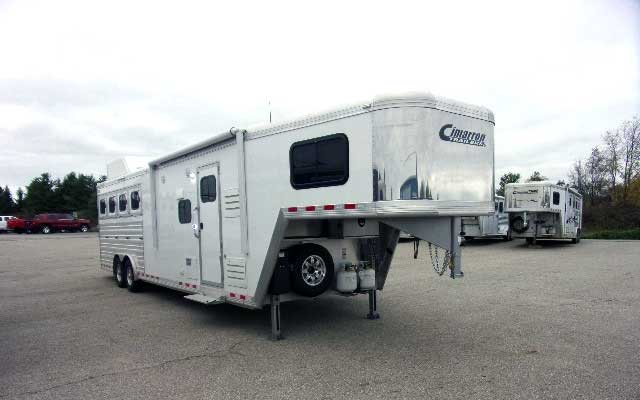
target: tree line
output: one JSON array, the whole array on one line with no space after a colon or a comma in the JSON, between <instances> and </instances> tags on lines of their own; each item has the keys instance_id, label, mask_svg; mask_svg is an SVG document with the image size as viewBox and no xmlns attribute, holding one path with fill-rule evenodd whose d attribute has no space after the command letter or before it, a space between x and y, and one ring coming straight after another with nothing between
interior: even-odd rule
<instances>
[{"instance_id":1,"label":"tree line","mask_svg":"<svg viewBox=\"0 0 640 400\"><path fill-rule=\"evenodd\" d=\"M611 230L640 228L640 118L636 116L631 119L623 122L616 129L604 132L601 143L593 147L587 157L576 161L568 173L569 180L568 184L561 180L556 183L576 188L583 196L583 224L587 230L607 229ZM508 172L500 178L498 194L504 196L505 184L520 182L521 177L520 173ZM540 181L548 179L537 171L525 181Z\"/></svg>"},{"instance_id":2,"label":"tree line","mask_svg":"<svg viewBox=\"0 0 640 400\"><path fill-rule=\"evenodd\" d=\"M97 221L96 191L97 183L107 180L105 175L97 178L90 174L86 174L71 172L62 179L54 178L48 173L43 173L39 176L32 179L25 189L18 188L14 196L8 187L0 188L0 214L30 217L38 213L51 212L75 212L79 217L88 218L93 221Z\"/></svg>"},{"instance_id":3,"label":"tree line","mask_svg":"<svg viewBox=\"0 0 640 400\"><path fill-rule=\"evenodd\" d=\"M570 183L583 194L591 206L604 204L626 206L640 206L640 118L637 116L632 119L623 122L618 128L606 132L602 137L602 142L592 148L590 154L583 160L576 161L569 173Z\"/></svg>"}]
</instances>

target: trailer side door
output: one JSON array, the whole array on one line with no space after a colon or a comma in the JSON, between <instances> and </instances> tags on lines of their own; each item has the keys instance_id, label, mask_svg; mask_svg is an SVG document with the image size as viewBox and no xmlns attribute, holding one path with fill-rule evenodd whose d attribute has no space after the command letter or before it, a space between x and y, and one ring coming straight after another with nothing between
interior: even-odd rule
<instances>
[{"instance_id":1,"label":"trailer side door","mask_svg":"<svg viewBox=\"0 0 640 400\"><path fill-rule=\"evenodd\" d=\"M200 237L200 247L201 283L214 286L222 286L223 282L221 256L222 252L220 206L219 194L220 190L219 173L219 163L198 167L198 200L199 204L198 208Z\"/></svg>"}]
</instances>

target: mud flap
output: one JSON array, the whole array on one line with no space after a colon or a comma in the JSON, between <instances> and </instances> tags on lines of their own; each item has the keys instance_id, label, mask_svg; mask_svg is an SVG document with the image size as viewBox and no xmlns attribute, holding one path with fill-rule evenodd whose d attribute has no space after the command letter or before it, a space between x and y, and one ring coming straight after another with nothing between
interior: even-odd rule
<instances>
[{"instance_id":1,"label":"mud flap","mask_svg":"<svg viewBox=\"0 0 640 400\"><path fill-rule=\"evenodd\" d=\"M452 277L458 278L464 276L461 267L461 258L460 243L458 237L461 230L461 217L430 217L417 219L413 218L397 218L385 219L383 223L398 230L408 233L422 240L429 242L450 252L454 262L454 273Z\"/></svg>"}]
</instances>

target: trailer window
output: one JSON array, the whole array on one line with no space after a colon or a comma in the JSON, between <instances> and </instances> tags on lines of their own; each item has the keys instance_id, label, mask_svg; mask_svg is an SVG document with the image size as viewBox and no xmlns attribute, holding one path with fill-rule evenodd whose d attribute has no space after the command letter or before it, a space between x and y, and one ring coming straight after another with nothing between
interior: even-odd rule
<instances>
[{"instance_id":1,"label":"trailer window","mask_svg":"<svg viewBox=\"0 0 640 400\"><path fill-rule=\"evenodd\" d=\"M128 200L127 199L127 195L125 194L120 194L119 197L119 211L122 212L126 211L127 207Z\"/></svg>"},{"instance_id":2,"label":"trailer window","mask_svg":"<svg viewBox=\"0 0 640 400\"><path fill-rule=\"evenodd\" d=\"M499 206L498 210L500 214L501 213L504 211L504 204L503 202L499 202Z\"/></svg>"},{"instance_id":3,"label":"trailer window","mask_svg":"<svg viewBox=\"0 0 640 400\"><path fill-rule=\"evenodd\" d=\"M106 213L106 203L105 199L101 199L100 202L100 214L103 215Z\"/></svg>"},{"instance_id":4,"label":"trailer window","mask_svg":"<svg viewBox=\"0 0 640 400\"><path fill-rule=\"evenodd\" d=\"M216 179L214 175L209 175L201 178L200 183L200 194L201 202L205 203L208 202L214 202L216 199Z\"/></svg>"},{"instance_id":5,"label":"trailer window","mask_svg":"<svg viewBox=\"0 0 640 400\"><path fill-rule=\"evenodd\" d=\"M300 189L341 185L347 182L349 175L349 146L347 137L342 133L294 143L290 150L290 175L291 185L296 189Z\"/></svg>"},{"instance_id":6,"label":"trailer window","mask_svg":"<svg viewBox=\"0 0 640 400\"><path fill-rule=\"evenodd\" d=\"M115 213L116 209L116 205L115 196L112 196L111 198L110 196L108 200L109 214L111 214Z\"/></svg>"},{"instance_id":7,"label":"trailer window","mask_svg":"<svg viewBox=\"0 0 640 400\"><path fill-rule=\"evenodd\" d=\"M191 222L191 203L189 199L180 199L178 205L178 214L179 222L182 224L186 224Z\"/></svg>"},{"instance_id":8,"label":"trailer window","mask_svg":"<svg viewBox=\"0 0 640 400\"><path fill-rule=\"evenodd\" d=\"M140 206L140 199L139 192L137 191L132 191L130 196L131 198L131 210L138 210Z\"/></svg>"},{"instance_id":9,"label":"trailer window","mask_svg":"<svg viewBox=\"0 0 640 400\"><path fill-rule=\"evenodd\" d=\"M559 205L560 201L560 193L554 191L553 194L553 204L555 205Z\"/></svg>"}]
</instances>

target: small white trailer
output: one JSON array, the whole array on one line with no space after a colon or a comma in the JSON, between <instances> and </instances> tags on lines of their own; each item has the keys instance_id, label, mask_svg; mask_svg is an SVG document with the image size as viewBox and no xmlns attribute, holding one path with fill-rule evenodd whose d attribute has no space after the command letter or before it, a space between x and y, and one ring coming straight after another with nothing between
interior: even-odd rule
<instances>
[{"instance_id":1,"label":"small white trailer","mask_svg":"<svg viewBox=\"0 0 640 400\"><path fill-rule=\"evenodd\" d=\"M535 244L537 239L570 239L574 244L580 241L582 222L582 195L576 190L564 185L558 185L551 182L545 181L541 182L519 183L507 184L505 189L506 201L506 210L509 216L509 227L513 238L525 238L528 244Z\"/></svg>"},{"instance_id":2,"label":"small white trailer","mask_svg":"<svg viewBox=\"0 0 640 400\"><path fill-rule=\"evenodd\" d=\"M494 204L494 211L491 215L485 216L463 217L461 221L462 225L461 231L461 235L467 242L477 238L487 238L492 239L501 238L505 240L511 240L509 229L509 225L508 216L505 210L505 198L496 194Z\"/></svg>"},{"instance_id":3,"label":"small white trailer","mask_svg":"<svg viewBox=\"0 0 640 400\"><path fill-rule=\"evenodd\" d=\"M444 249L446 263L436 266L441 274L448 268L452 278L462 276L458 238L461 217L494 214L494 117L488 109L425 94L386 97L291 121L247 130L234 129L150 162L148 169L128 174L122 164L109 165L108 180L97 186L100 229L100 266L114 275L118 285L135 291L140 282L148 282L185 292L188 299L207 304L227 303L253 309L271 305L273 336L280 338L280 301L330 294L369 294L369 318L377 318L376 291L383 289L401 230Z\"/></svg>"}]
</instances>

